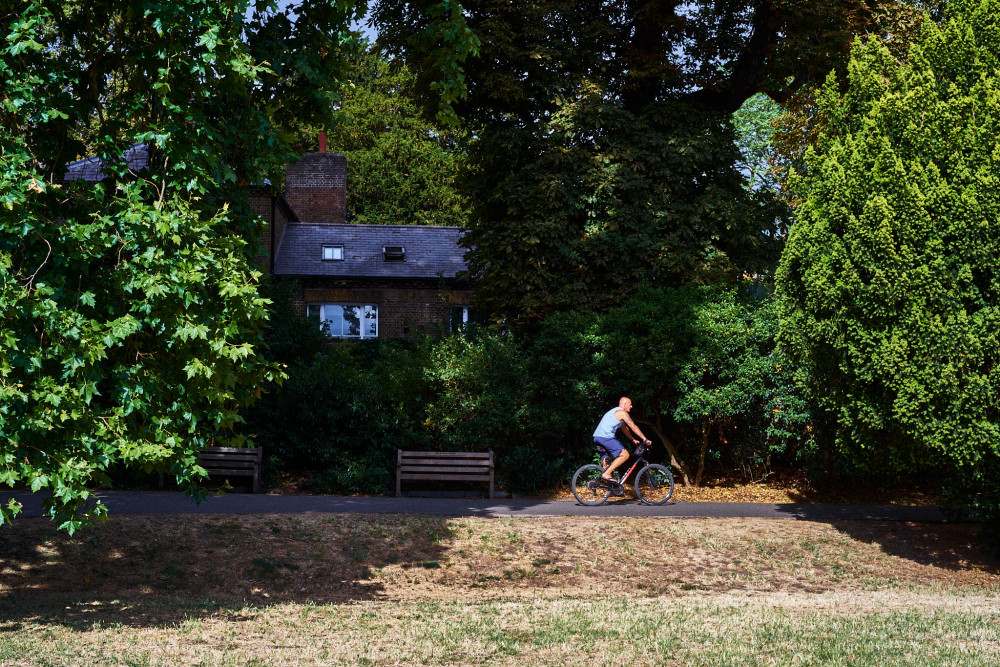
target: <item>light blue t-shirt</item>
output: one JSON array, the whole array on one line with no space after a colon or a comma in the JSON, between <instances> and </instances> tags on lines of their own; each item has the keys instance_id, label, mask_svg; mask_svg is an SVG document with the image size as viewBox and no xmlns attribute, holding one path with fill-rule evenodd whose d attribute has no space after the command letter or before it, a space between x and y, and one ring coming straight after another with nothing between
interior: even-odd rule
<instances>
[{"instance_id":1,"label":"light blue t-shirt","mask_svg":"<svg viewBox=\"0 0 1000 667\"><path fill-rule=\"evenodd\" d=\"M621 408L615 407L605 413L598 425L592 437L597 438L615 438L616 433L623 421L617 419L615 415Z\"/></svg>"}]
</instances>

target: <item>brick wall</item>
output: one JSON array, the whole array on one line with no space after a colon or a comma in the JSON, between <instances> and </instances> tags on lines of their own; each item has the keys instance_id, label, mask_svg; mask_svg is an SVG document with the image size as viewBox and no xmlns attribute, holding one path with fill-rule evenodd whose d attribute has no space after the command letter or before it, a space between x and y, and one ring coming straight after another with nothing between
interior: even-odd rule
<instances>
[{"instance_id":1,"label":"brick wall","mask_svg":"<svg viewBox=\"0 0 1000 667\"><path fill-rule=\"evenodd\" d=\"M265 226L260 239L260 247L258 251L257 262L260 268L266 272L270 271L270 259L272 255L271 245L272 241L271 222L273 197L265 191L257 191L250 195L249 200L255 214L265 221ZM273 210L274 220L274 240L275 244L279 243L288 220L281 206L275 205Z\"/></svg>"},{"instance_id":2,"label":"brick wall","mask_svg":"<svg viewBox=\"0 0 1000 667\"><path fill-rule=\"evenodd\" d=\"M341 224L346 222L346 183L347 161L343 153L309 153L286 168L285 198L300 221L307 223L328 223Z\"/></svg>"},{"instance_id":3,"label":"brick wall","mask_svg":"<svg viewBox=\"0 0 1000 667\"><path fill-rule=\"evenodd\" d=\"M408 338L417 336L421 332L435 334L440 327L447 327L451 305L473 305L474 291L467 287L444 286L438 281L347 281L339 279L312 278L300 280L300 291L295 300L296 308L304 314L306 303L369 303L378 305L378 324L379 338Z\"/></svg>"}]
</instances>

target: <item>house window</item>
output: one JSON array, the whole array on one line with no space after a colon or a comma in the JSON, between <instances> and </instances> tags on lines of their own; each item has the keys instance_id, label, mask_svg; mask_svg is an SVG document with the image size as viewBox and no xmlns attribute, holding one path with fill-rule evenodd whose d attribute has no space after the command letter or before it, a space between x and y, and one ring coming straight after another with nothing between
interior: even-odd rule
<instances>
[{"instance_id":1,"label":"house window","mask_svg":"<svg viewBox=\"0 0 1000 667\"><path fill-rule=\"evenodd\" d=\"M316 323L332 337L343 338L373 338L378 336L378 308L376 304L326 303L307 304L307 317Z\"/></svg>"},{"instance_id":2,"label":"house window","mask_svg":"<svg viewBox=\"0 0 1000 667\"><path fill-rule=\"evenodd\" d=\"M344 250L343 246L338 245L336 246L322 246L322 261L344 261Z\"/></svg>"},{"instance_id":3,"label":"house window","mask_svg":"<svg viewBox=\"0 0 1000 667\"><path fill-rule=\"evenodd\" d=\"M475 314L472 308L468 306L462 306L452 305L450 311L450 328L452 333L456 333L467 330L476 320Z\"/></svg>"},{"instance_id":4,"label":"house window","mask_svg":"<svg viewBox=\"0 0 1000 667\"><path fill-rule=\"evenodd\" d=\"M405 248L402 246L385 246L383 249L384 261L405 261Z\"/></svg>"}]
</instances>

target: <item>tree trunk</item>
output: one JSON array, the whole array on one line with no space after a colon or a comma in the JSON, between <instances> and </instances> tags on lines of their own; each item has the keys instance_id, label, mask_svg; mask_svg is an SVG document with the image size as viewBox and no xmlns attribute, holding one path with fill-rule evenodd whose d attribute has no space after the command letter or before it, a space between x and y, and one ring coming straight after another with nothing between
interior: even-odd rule
<instances>
[{"instance_id":1,"label":"tree trunk","mask_svg":"<svg viewBox=\"0 0 1000 667\"><path fill-rule=\"evenodd\" d=\"M662 418L657 414L655 422L644 420L637 420L641 426L649 428L654 435L662 442L670 457L670 463L673 468L679 472L686 487L697 486L697 481L692 485L690 468L687 465L680 457L676 448L673 444L665 435L662 428Z\"/></svg>"},{"instance_id":2,"label":"tree trunk","mask_svg":"<svg viewBox=\"0 0 1000 667\"><path fill-rule=\"evenodd\" d=\"M707 420L703 423L702 432L702 440L699 463L696 475L695 476L695 487L701 486L700 485L705 466L705 462L707 451L708 438L711 430L711 421Z\"/></svg>"}]
</instances>

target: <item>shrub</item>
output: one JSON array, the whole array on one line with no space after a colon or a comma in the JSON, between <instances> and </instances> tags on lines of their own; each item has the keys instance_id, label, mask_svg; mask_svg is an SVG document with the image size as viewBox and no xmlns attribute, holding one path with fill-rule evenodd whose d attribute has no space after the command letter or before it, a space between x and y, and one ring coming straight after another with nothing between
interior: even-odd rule
<instances>
[{"instance_id":1,"label":"shrub","mask_svg":"<svg viewBox=\"0 0 1000 667\"><path fill-rule=\"evenodd\" d=\"M263 398L246 413L244 429L266 453L266 480L272 484L282 473L309 476L327 492L353 493L386 491L389 487L388 470L392 469L396 448L424 448L428 442L422 422L428 387L423 372L429 350L428 341L333 341L292 309L291 299L295 286L279 283L271 285L272 319L265 338L269 354L286 364L287 380L263 388Z\"/></svg>"}]
</instances>

